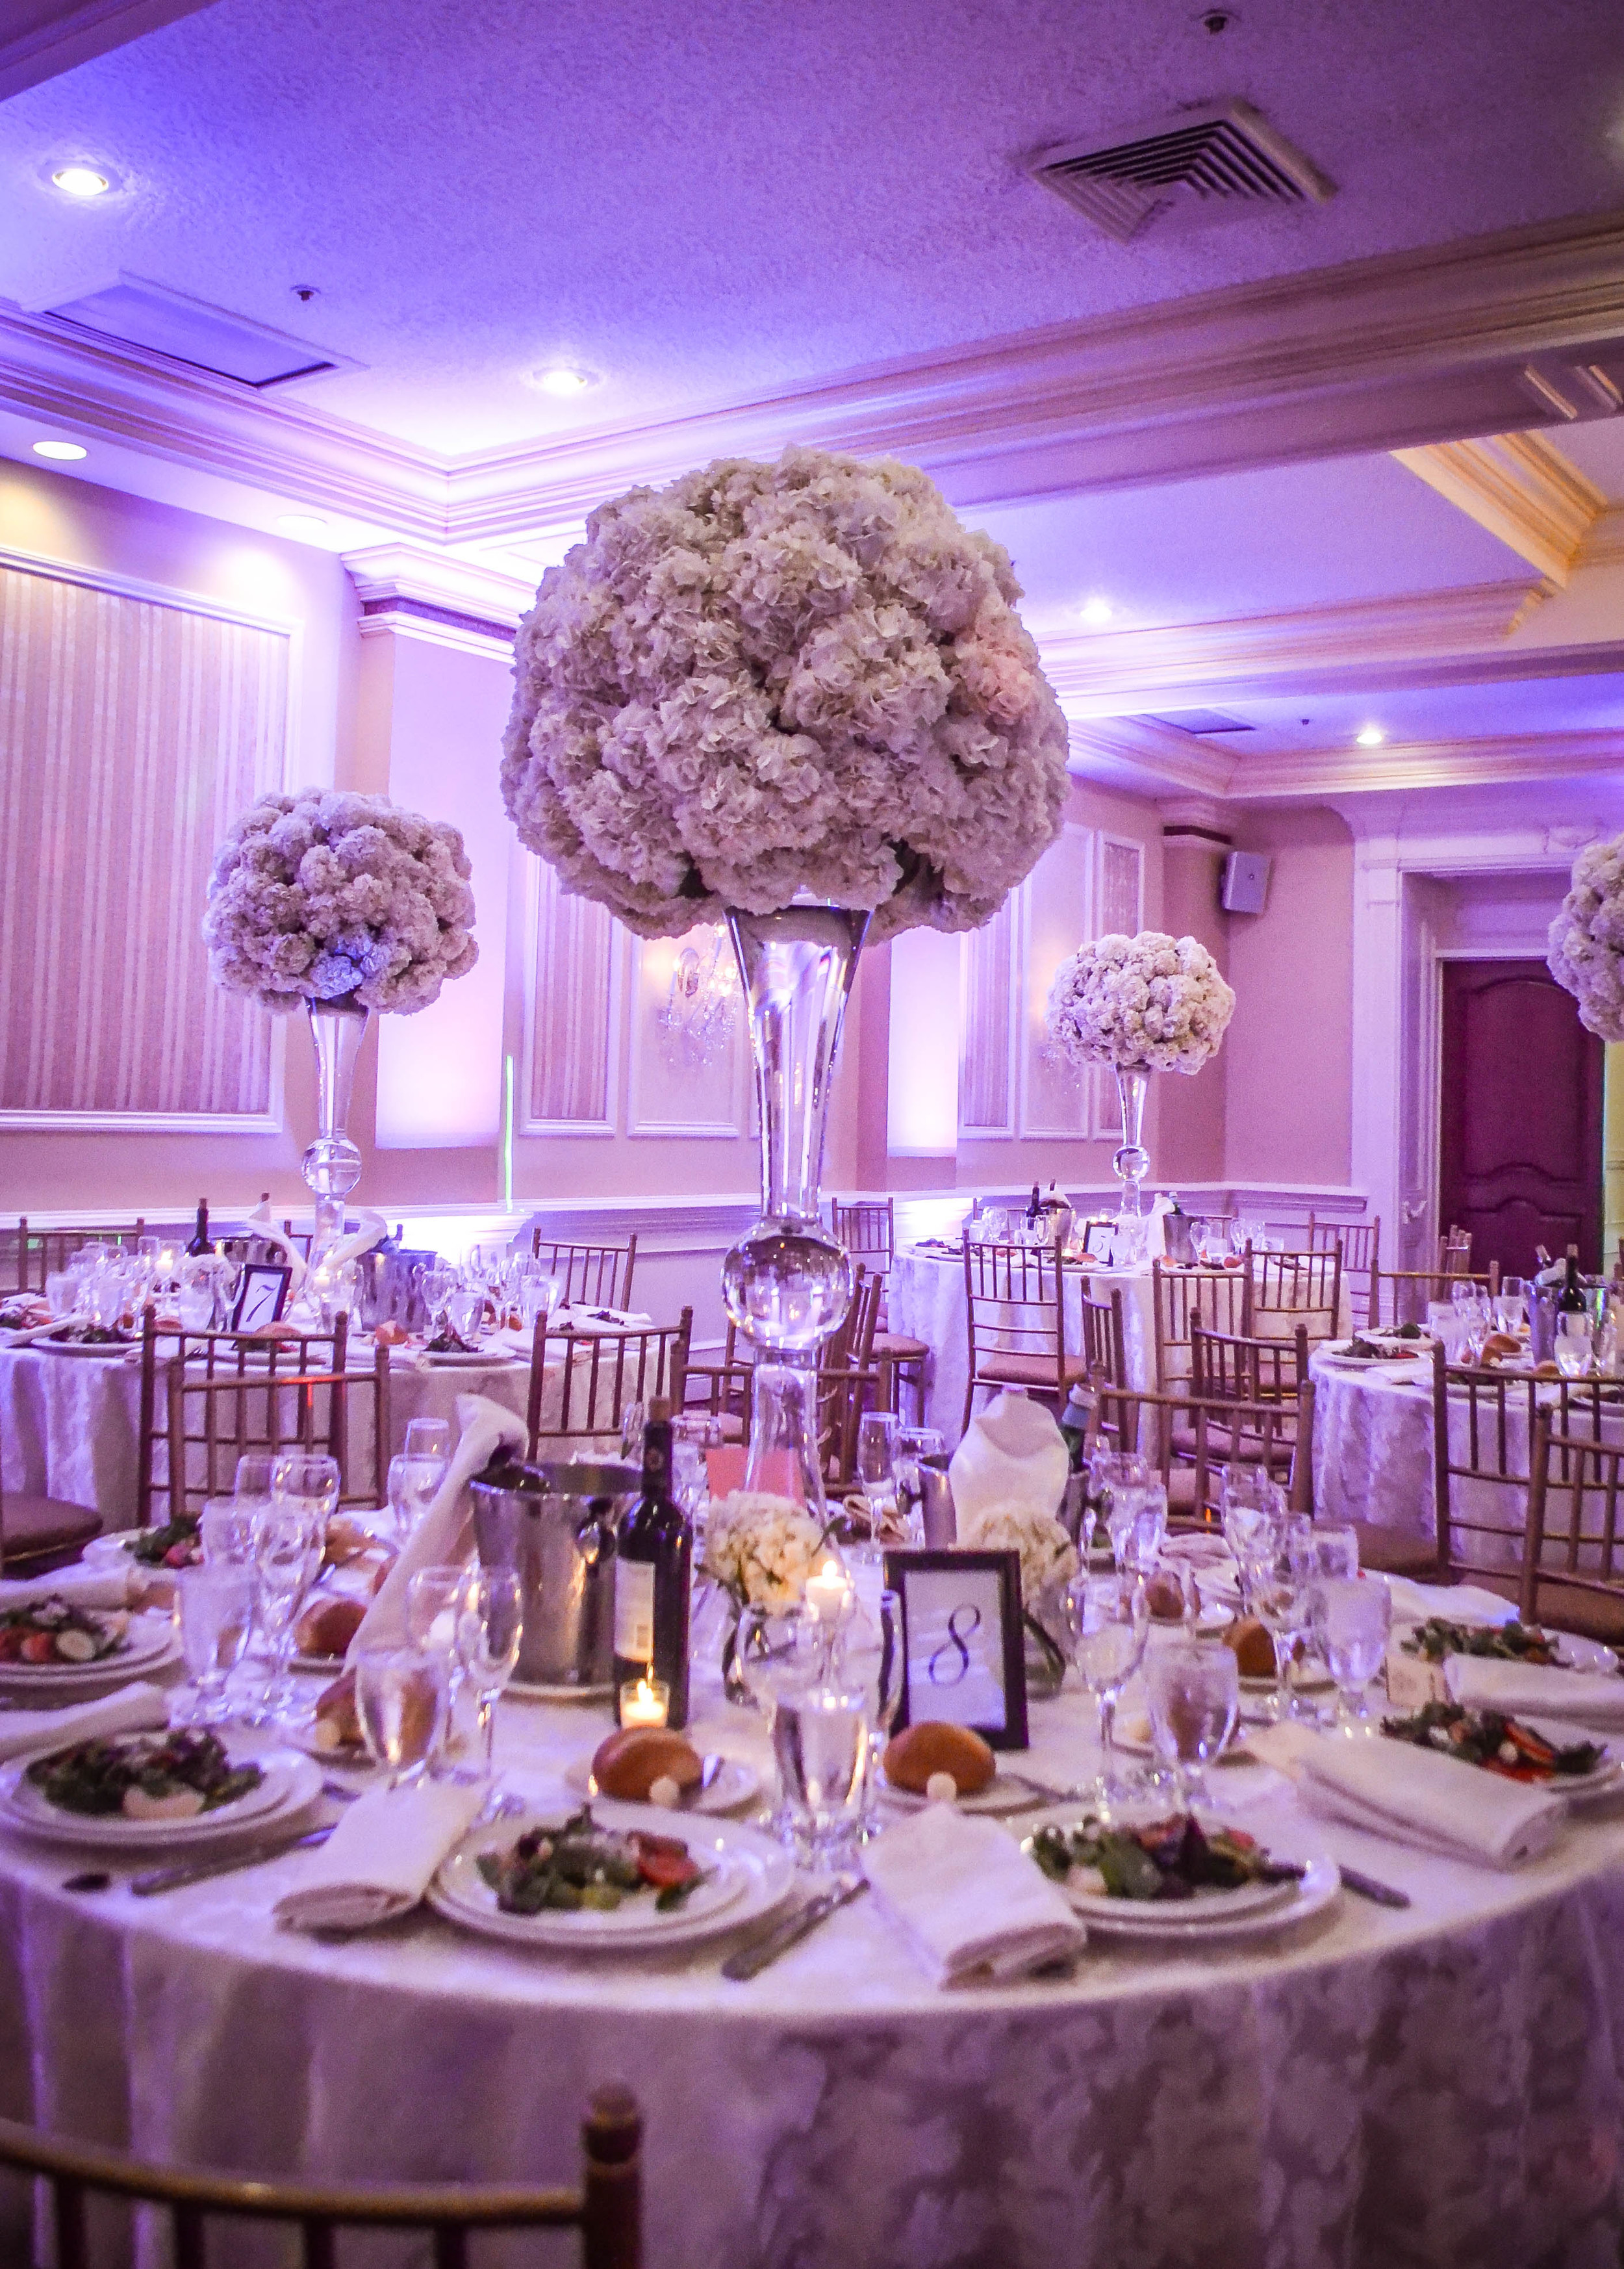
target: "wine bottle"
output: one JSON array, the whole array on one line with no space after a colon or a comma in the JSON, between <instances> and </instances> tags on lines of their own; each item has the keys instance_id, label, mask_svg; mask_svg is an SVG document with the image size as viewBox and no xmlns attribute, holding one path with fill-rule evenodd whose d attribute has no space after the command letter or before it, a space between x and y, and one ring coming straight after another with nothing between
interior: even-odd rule
<instances>
[{"instance_id":1,"label":"wine bottle","mask_svg":"<svg viewBox=\"0 0 1624 2269\"><path fill-rule=\"evenodd\" d=\"M1040 1186L1036 1180L1032 1186L1027 1217L1029 1223L1036 1223L1041 1211Z\"/></svg>"},{"instance_id":2,"label":"wine bottle","mask_svg":"<svg viewBox=\"0 0 1624 2269\"><path fill-rule=\"evenodd\" d=\"M686 1726L689 1706L689 1629L692 1545L691 1526L670 1496L672 1440L669 1402L658 1399L650 1402L644 1433L642 1495L618 1530L615 1566L614 1661L617 1718L621 1688L651 1674L668 1687L668 1726L675 1730Z\"/></svg>"},{"instance_id":3,"label":"wine bottle","mask_svg":"<svg viewBox=\"0 0 1624 2269\"><path fill-rule=\"evenodd\" d=\"M1555 1302L1557 1313L1587 1313L1588 1304L1580 1282L1577 1245L1568 1246L1563 1284Z\"/></svg>"},{"instance_id":4,"label":"wine bottle","mask_svg":"<svg viewBox=\"0 0 1624 2269\"><path fill-rule=\"evenodd\" d=\"M195 1231L186 1248L188 1257L207 1254L213 1250L209 1232L208 1201L203 1198L197 1205Z\"/></svg>"}]
</instances>

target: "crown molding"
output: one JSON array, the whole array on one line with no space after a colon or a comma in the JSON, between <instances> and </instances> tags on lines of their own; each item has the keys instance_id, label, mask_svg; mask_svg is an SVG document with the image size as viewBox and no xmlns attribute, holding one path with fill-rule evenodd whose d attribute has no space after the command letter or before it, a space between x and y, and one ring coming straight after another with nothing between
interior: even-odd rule
<instances>
[{"instance_id":1,"label":"crown molding","mask_svg":"<svg viewBox=\"0 0 1624 2269\"><path fill-rule=\"evenodd\" d=\"M65 6L58 2L48 19L0 40L0 100L5 100L212 4L212 0L67 0Z\"/></svg>"},{"instance_id":2,"label":"crown molding","mask_svg":"<svg viewBox=\"0 0 1624 2269\"><path fill-rule=\"evenodd\" d=\"M1392 452L1397 460L1474 521L1507 545L1555 586L1565 586L1592 526L1606 509L1606 497L1552 442L1536 432L1440 443Z\"/></svg>"},{"instance_id":3,"label":"crown molding","mask_svg":"<svg viewBox=\"0 0 1624 2269\"><path fill-rule=\"evenodd\" d=\"M638 480L659 481L721 454L772 454L790 440L904 457L926 468L960 506L1208 474L1347 450L1406 447L1526 425L1531 357L1548 373L1603 368L1613 346L1624 371L1624 214L1581 218L1187 298L1103 319L995 339L947 355L887 363L690 416L454 457L384 436L299 401L269 399L48 316L0 306L0 402L284 498L345 513L397 537L469 546L571 533L596 503Z\"/></svg>"},{"instance_id":4,"label":"crown molding","mask_svg":"<svg viewBox=\"0 0 1624 2269\"><path fill-rule=\"evenodd\" d=\"M532 585L488 566L404 543L393 543L348 551L340 556L365 607L384 601L408 601L485 624L511 639L520 620L535 601Z\"/></svg>"},{"instance_id":5,"label":"crown molding","mask_svg":"<svg viewBox=\"0 0 1624 2269\"><path fill-rule=\"evenodd\" d=\"M1133 793L1164 800L1170 789L1190 792L1200 797L1226 796L1235 767L1230 760L1216 755L1198 738L1140 718L1069 721L1070 769L1080 776Z\"/></svg>"},{"instance_id":6,"label":"crown molding","mask_svg":"<svg viewBox=\"0 0 1624 2269\"><path fill-rule=\"evenodd\" d=\"M1230 802L1364 795L1402 791L1571 780L1577 775L1614 773L1624 786L1624 732L1590 732L1486 738L1468 743L1390 744L1372 753L1344 749L1242 759L1235 765L1227 793Z\"/></svg>"}]
</instances>

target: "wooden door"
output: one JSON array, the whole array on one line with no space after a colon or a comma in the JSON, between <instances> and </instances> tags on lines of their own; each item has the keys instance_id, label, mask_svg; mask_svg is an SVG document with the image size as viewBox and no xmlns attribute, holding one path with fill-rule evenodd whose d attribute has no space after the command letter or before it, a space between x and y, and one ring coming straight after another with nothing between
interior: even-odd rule
<instances>
[{"instance_id":1,"label":"wooden door","mask_svg":"<svg viewBox=\"0 0 1624 2269\"><path fill-rule=\"evenodd\" d=\"M1458 1223L1473 1233L1473 1266L1483 1271L1496 1259L1503 1273L1532 1274L1537 1244L1558 1256L1576 1242L1582 1268L1592 1273L1600 1266L1604 1045L1582 1026L1574 998L1554 982L1543 961L1487 961L1443 963L1439 1230Z\"/></svg>"}]
</instances>

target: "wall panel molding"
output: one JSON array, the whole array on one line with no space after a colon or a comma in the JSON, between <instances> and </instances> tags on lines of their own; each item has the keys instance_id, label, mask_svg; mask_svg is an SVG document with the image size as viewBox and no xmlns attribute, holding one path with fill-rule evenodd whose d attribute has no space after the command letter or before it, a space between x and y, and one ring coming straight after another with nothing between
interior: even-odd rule
<instances>
[{"instance_id":1,"label":"wall panel molding","mask_svg":"<svg viewBox=\"0 0 1624 2269\"><path fill-rule=\"evenodd\" d=\"M962 945L961 1065L959 1084L959 1132L961 1138L982 1140L1015 1136L1018 1083L1016 1050L1020 1034L1022 929L1017 892L1010 894L991 921L964 935Z\"/></svg>"},{"instance_id":2,"label":"wall panel molding","mask_svg":"<svg viewBox=\"0 0 1624 2269\"><path fill-rule=\"evenodd\" d=\"M556 870L543 860L529 861L529 897L523 1009L521 1111L518 1136L579 1135L612 1136L616 1131L624 932L605 907L565 891Z\"/></svg>"},{"instance_id":3,"label":"wall panel molding","mask_svg":"<svg viewBox=\"0 0 1624 2269\"><path fill-rule=\"evenodd\" d=\"M725 965L732 966L732 948L715 925L703 925L678 938L631 939L632 1011L627 1086L626 1132L630 1137L739 1141L749 1134L745 1079L749 1053L742 997L734 988L722 1046L709 1055L690 1052L668 1030L664 1015L672 995L673 971L684 949L693 949L706 967L718 935Z\"/></svg>"}]
</instances>

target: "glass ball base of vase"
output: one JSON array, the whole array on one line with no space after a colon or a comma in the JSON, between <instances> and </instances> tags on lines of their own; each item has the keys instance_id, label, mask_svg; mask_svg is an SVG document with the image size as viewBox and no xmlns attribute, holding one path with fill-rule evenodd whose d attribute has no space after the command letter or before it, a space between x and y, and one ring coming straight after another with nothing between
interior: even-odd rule
<instances>
[{"instance_id":1,"label":"glass ball base of vase","mask_svg":"<svg viewBox=\"0 0 1624 2269\"><path fill-rule=\"evenodd\" d=\"M728 1317L764 1354L801 1355L814 1349L839 1326L851 1304L854 1273L847 1254L816 1220L791 1215L758 1220L726 1253L722 1266L722 1295Z\"/></svg>"},{"instance_id":2,"label":"glass ball base of vase","mask_svg":"<svg viewBox=\"0 0 1624 2269\"><path fill-rule=\"evenodd\" d=\"M343 1236L346 1197L362 1177L363 1163L358 1147L344 1134L319 1136L306 1150L301 1160L301 1174L314 1200L314 1233L306 1260L313 1267L323 1253Z\"/></svg>"},{"instance_id":3,"label":"glass ball base of vase","mask_svg":"<svg viewBox=\"0 0 1624 2269\"><path fill-rule=\"evenodd\" d=\"M1142 1185L1151 1163L1149 1153L1140 1145L1125 1145L1116 1149L1111 1161L1113 1174L1124 1184L1118 1213L1123 1219L1141 1216L1145 1209Z\"/></svg>"}]
</instances>

